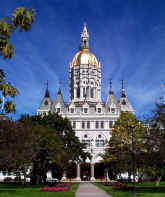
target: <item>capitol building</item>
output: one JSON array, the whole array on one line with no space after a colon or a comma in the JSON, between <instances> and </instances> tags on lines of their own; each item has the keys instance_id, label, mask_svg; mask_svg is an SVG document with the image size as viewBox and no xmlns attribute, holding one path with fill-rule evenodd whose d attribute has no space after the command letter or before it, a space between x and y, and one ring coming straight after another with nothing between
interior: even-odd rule
<instances>
[{"instance_id":1,"label":"capitol building","mask_svg":"<svg viewBox=\"0 0 165 197\"><path fill-rule=\"evenodd\" d=\"M70 121L74 130L77 136L81 142L86 143L86 147L85 151L90 152L92 156L91 160L87 159L86 163L90 164L90 181L95 180L95 164L100 162L102 158L101 158L100 154L103 153L106 147L106 142L108 142L110 138L110 132L115 122L120 115L120 111L125 111L134 112L132 107L127 97L122 83L121 91L121 95L119 100L116 99L114 92L112 88L112 82L110 82L110 87L107 88L107 98L105 104L102 100L101 89L102 78L101 69L101 64L96 57L91 51L89 43L89 34L86 25L84 25L83 30L81 34L81 41L79 50L73 58L72 63L68 66L70 81L70 97L69 102L65 103L63 99L61 88L57 93L55 100L51 100L48 88L47 86L46 91L39 108L36 113L40 115L45 115L49 112L54 112L58 113L63 117L67 117ZM77 163L77 173L76 180L80 181L82 176L81 171L81 163ZM65 172L62 179L65 180L66 175Z\"/></svg>"}]
</instances>

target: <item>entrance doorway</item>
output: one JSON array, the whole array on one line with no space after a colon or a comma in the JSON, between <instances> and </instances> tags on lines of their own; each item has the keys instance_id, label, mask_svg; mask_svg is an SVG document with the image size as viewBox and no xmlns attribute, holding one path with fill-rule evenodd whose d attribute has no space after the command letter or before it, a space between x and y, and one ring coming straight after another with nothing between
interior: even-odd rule
<instances>
[{"instance_id":1,"label":"entrance doorway","mask_svg":"<svg viewBox=\"0 0 165 197\"><path fill-rule=\"evenodd\" d=\"M90 174L91 174L90 170L91 172L90 167L90 163L82 163L81 166L81 174L80 172L81 176L81 180L84 181L89 181L90 179Z\"/></svg>"},{"instance_id":2,"label":"entrance doorway","mask_svg":"<svg viewBox=\"0 0 165 197\"><path fill-rule=\"evenodd\" d=\"M95 169L94 170L95 174L95 178L98 179L104 179L104 171L105 167L104 163L95 163Z\"/></svg>"}]
</instances>

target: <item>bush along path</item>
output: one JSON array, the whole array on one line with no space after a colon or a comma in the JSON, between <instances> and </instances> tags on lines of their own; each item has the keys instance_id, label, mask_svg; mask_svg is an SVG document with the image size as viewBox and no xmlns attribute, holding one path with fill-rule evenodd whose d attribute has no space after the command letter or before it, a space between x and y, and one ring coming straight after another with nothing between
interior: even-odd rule
<instances>
[{"instance_id":1,"label":"bush along path","mask_svg":"<svg viewBox=\"0 0 165 197\"><path fill-rule=\"evenodd\" d=\"M77 191L75 197L111 197L113 196L109 195L104 191L91 183L80 183Z\"/></svg>"}]
</instances>

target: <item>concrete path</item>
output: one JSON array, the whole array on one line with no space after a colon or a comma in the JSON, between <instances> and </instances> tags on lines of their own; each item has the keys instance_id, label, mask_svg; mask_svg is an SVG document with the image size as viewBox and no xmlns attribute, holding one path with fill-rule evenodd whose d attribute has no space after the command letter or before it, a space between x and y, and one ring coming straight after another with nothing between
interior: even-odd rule
<instances>
[{"instance_id":1,"label":"concrete path","mask_svg":"<svg viewBox=\"0 0 165 197\"><path fill-rule=\"evenodd\" d=\"M77 191L75 197L113 197L109 195L105 192L91 183L80 183Z\"/></svg>"}]
</instances>

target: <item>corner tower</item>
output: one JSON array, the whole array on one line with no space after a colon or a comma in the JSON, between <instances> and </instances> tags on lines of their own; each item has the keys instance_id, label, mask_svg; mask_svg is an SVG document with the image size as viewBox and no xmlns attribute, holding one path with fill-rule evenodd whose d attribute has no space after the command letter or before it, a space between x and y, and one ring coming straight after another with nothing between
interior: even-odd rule
<instances>
[{"instance_id":1,"label":"corner tower","mask_svg":"<svg viewBox=\"0 0 165 197\"><path fill-rule=\"evenodd\" d=\"M79 51L78 51L74 57L72 62L70 65L70 101L74 103L80 102L80 103L84 101L97 103L102 101L101 100L101 70L100 63L95 56L95 55L90 52L89 39L89 34L87 30L86 24L84 24L83 31L81 34L81 43Z\"/></svg>"}]
</instances>

